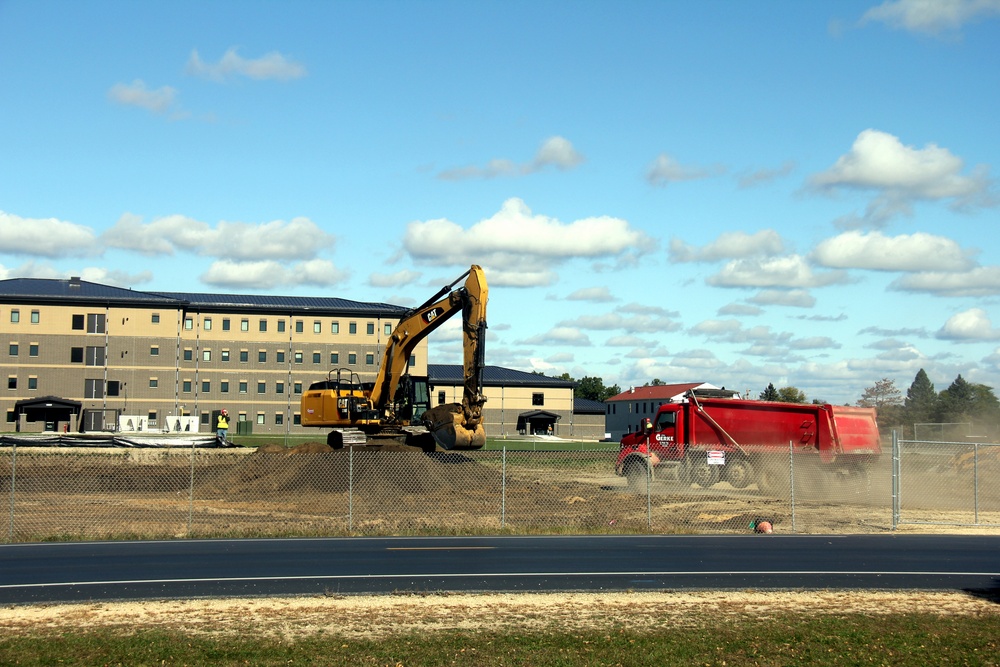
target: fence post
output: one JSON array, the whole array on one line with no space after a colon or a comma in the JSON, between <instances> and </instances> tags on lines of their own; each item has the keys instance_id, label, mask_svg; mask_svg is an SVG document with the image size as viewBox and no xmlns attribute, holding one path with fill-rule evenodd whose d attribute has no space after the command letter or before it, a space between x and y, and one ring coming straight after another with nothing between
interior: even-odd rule
<instances>
[{"instance_id":1,"label":"fence post","mask_svg":"<svg viewBox=\"0 0 1000 667\"><path fill-rule=\"evenodd\" d=\"M795 498L794 462L794 448L793 443L790 439L789 444L789 495L792 524L792 531L793 533L797 532L796 525Z\"/></svg>"},{"instance_id":2,"label":"fence post","mask_svg":"<svg viewBox=\"0 0 1000 667\"><path fill-rule=\"evenodd\" d=\"M978 454L979 450L978 443L974 443L974 512L975 524L979 526L979 508L978 479Z\"/></svg>"},{"instance_id":3,"label":"fence post","mask_svg":"<svg viewBox=\"0 0 1000 667\"><path fill-rule=\"evenodd\" d=\"M647 511L647 532L652 532L651 509L651 483L653 471L651 457L647 456L645 468L646 472L646 489Z\"/></svg>"},{"instance_id":4,"label":"fence post","mask_svg":"<svg viewBox=\"0 0 1000 667\"><path fill-rule=\"evenodd\" d=\"M195 467L195 444L192 439L192 444L190 454L189 492L189 506L187 532L187 536L190 538L192 534L193 518L194 481L195 477L194 473Z\"/></svg>"},{"instance_id":5,"label":"fence post","mask_svg":"<svg viewBox=\"0 0 1000 667\"><path fill-rule=\"evenodd\" d=\"M349 449L349 490L348 488L349 496L348 498L349 502L349 531L353 531L353 456L354 448L352 445Z\"/></svg>"},{"instance_id":6,"label":"fence post","mask_svg":"<svg viewBox=\"0 0 1000 667\"><path fill-rule=\"evenodd\" d=\"M506 448L505 444L502 448L501 484L501 529L505 529L505 511L506 489Z\"/></svg>"},{"instance_id":7,"label":"fence post","mask_svg":"<svg viewBox=\"0 0 1000 667\"><path fill-rule=\"evenodd\" d=\"M900 516L900 444L897 430L892 430L892 473L891 477L892 481L892 515L891 528L894 532L898 528Z\"/></svg>"},{"instance_id":8,"label":"fence post","mask_svg":"<svg viewBox=\"0 0 1000 667\"><path fill-rule=\"evenodd\" d=\"M13 542L14 522L14 511L16 495L15 493L16 481L16 457L17 447L16 443L12 443L11 479L10 507L9 516L9 521L8 542Z\"/></svg>"}]
</instances>

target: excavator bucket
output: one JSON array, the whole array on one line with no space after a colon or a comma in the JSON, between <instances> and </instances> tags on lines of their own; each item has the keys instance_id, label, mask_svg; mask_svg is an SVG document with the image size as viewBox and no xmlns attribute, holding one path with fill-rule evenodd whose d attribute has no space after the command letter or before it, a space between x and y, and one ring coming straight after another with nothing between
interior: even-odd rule
<instances>
[{"instance_id":1,"label":"excavator bucket","mask_svg":"<svg viewBox=\"0 0 1000 667\"><path fill-rule=\"evenodd\" d=\"M461 404L455 403L437 406L425 412L422 419L436 442L444 450L469 450L482 448L486 442L486 432L481 422L474 425L467 424L464 410Z\"/></svg>"}]
</instances>

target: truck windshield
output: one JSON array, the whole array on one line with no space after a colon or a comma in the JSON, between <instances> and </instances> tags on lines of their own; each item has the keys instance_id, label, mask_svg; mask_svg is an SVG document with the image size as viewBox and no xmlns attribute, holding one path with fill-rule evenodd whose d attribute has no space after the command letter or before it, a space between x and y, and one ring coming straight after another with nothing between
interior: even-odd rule
<instances>
[{"instance_id":1,"label":"truck windshield","mask_svg":"<svg viewBox=\"0 0 1000 667\"><path fill-rule=\"evenodd\" d=\"M671 411L669 412L663 412L658 415L654 429L657 431L661 431L667 428L673 428L676 424L676 412Z\"/></svg>"}]
</instances>

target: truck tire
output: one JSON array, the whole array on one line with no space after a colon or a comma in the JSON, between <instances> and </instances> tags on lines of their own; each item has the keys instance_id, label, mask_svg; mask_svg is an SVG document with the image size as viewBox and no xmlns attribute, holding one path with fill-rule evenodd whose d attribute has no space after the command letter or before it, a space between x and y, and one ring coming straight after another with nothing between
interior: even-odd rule
<instances>
[{"instance_id":1,"label":"truck tire","mask_svg":"<svg viewBox=\"0 0 1000 667\"><path fill-rule=\"evenodd\" d=\"M705 461L690 462L688 470L689 480L693 483L703 488L709 488L715 485L720 479L720 466L710 465Z\"/></svg>"},{"instance_id":2,"label":"truck tire","mask_svg":"<svg viewBox=\"0 0 1000 667\"><path fill-rule=\"evenodd\" d=\"M728 482L732 486L737 489L742 489L746 487L754 480L755 474L752 466L748 460L744 459L735 459L726 463L722 477L722 481Z\"/></svg>"},{"instance_id":3,"label":"truck tire","mask_svg":"<svg viewBox=\"0 0 1000 667\"><path fill-rule=\"evenodd\" d=\"M790 494L790 481L788 467L775 463L762 464L757 477L757 485L759 490L766 495L782 498L787 498Z\"/></svg>"},{"instance_id":4,"label":"truck tire","mask_svg":"<svg viewBox=\"0 0 1000 667\"><path fill-rule=\"evenodd\" d=\"M646 462L639 458L633 457L625 462L623 470L624 475L626 478L629 491L645 493L648 487L647 480L648 474L648 470Z\"/></svg>"}]
</instances>

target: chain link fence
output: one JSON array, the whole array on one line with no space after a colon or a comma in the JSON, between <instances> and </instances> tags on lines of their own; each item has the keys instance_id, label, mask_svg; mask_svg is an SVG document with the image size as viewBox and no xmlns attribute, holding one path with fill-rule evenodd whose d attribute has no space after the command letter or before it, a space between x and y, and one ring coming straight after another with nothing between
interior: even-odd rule
<instances>
[{"instance_id":1,"label":"chain link fence","mask_svg":"<svg viewBox=\"0 0 1000 667\"><path fill-rule=\"evenodd\" d=\"M836 461L822 463L814 453L794 450L755 454L737 471L735 459L720 462L694 456L684 465L660 465L627 478L615 474L616 448L591 451L485 451L446 453L352 449L333 451L317 443L290 448L271 446L254 449L92 449L15 447L0 449L0 507L6 507L3 542L75 540L362 535L414 535L634 533L720 534L753 532L764 520L783 533L849 533L890 531L902 523L934 522L999 526L996 467L996 447L936 443L903 442L886 455L844 465ZM972 469L951 464L972 452Z\"/></svg>"}]
</instances>

